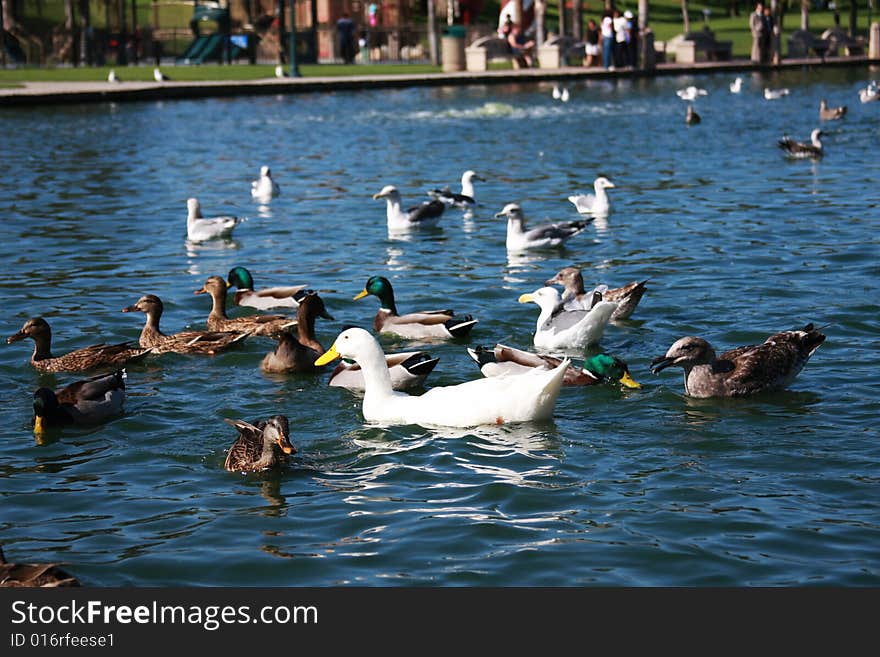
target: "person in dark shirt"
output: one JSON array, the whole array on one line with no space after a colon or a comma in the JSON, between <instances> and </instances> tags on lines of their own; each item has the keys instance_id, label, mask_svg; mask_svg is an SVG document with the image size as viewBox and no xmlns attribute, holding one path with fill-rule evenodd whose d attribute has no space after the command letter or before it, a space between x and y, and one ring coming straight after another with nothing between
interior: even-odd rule
<instances>
[{"instance_id":1,"label":"person in dark shirt","mask_svg":"<svg viewBox=\"0 0 880 657\"><path fill-rule=\"evenodd\" d=\"M590 67L598 64L598 57L600 52L599 45L599 41L600 35L598 26L595 20L589 18L586 35L585 56L583 63L584 67Z\"/></svg>"},{"instance_id":2,"label":"person in dark shirt","mask_svg":"<svg viewBox=\"0 0 880 657\"><path fill-rule=\"evenodd\" d=\"M356 52L354 35L355 33L355 25L346 11L337 22L337 30L340 47L340 53L343 59L346 64L353 64Z\"/></svg>"}]
</instances>

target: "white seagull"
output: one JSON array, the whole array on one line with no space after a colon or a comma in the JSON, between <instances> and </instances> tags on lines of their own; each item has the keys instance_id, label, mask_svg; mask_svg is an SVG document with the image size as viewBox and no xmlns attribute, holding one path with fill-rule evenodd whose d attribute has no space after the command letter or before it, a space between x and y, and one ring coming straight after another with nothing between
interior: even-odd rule
<instances>
[{"instance_id":1,"label":"white seagull","mask_svg":"<svg viewBox=\"0 0 880 657\"><path fill-rule=\"evenodd\" d=\"M524 294L519 297L519 303L533 302L539 306L541 311L536 323L536 329L533 340L536 347L550 349L582 348L598 343L615 310L618 306L617 302L603 301L599 293L594 294L594 302L590 310L565 310L559 292L553 287L543 287L530 294Z\"/></svg>"},{"instance_id":2,"label":"white seagull","mask_svg":"<svg viewBox=\"0 0 880 657\"><path fill-rule=\"evenodd\" d=\"M444 203L449 206L453 206L465 209L470 207L476 205L473 181L484 181L486 180L470 170L464 172L461 178L461 193L453 193L448 186L441 189L435 189L428 192L428 195Z\"/></svg>"},{"instance_id":3,"label":"white seagull","mask_svg":"<svg viewBox=\"0 0 880 657\"><path fill-rule=\"evenodd\" d=\"M740 93L742 89L742 85L743 81L741 77L737 77L731 84L730 82L729 88L731 93Z\"/></svg>"},{"instance_id":4,"label":"white seagull","mask_svg":"<svg viewBox=\"0 0 880 657\"><path fill-rule=\"evenodd\" d=\"M189 240L195 242L229 236L238 223L245 221L242 217L225 216L209 218L204 218L202 214L199 201L195 198L190 198L187 202L188 211L187 222L187 236Z\"/></svg>"},{"instance_id":5,"label":"white seagull","mask_svg":"<svg viewBox=\"0 0 880 657\"><path fill-rule=\"evenodd\" d=\"M109 70L108 78L108 82L114 83L118 83L122 81L121 80L117 75L114 69Z\"/></svg>"},{"instance_id":6,"label":"white seagull","mask_svg":"<svg viewBox=\"0 0 880 657\"><path fill-rule=\"evenodd\" d=\"M815 158L822 157L824 152L822 143L818 138L824 134L820 129L814 129L811 134L811 143L798 142L787 136L778 141L778 146L785 151L790 156L796 158Z\"/></svg>"},{"instance_id":7,"label":"white seagull","mask_svg":"<svg viewBox=\"0 0 880 657\"><path fill-rule=\"evenodd\" d=\"M168 81L171 79L167 75L162 72L158 67L154 67L153 74L154 79L158 82Z\"/></svg>"},{"instance_id":8,"label":"white seagull","mask_svg":"<svg viewBox=\"0 0 880 657\"><path fill-rule=\"evenodd\" d=\"M865 103L880 100L880 87L877 82L872 80L867 86L859 91L859 98L861 103Z\"/></svg>"},{"instance_id":9,"label":"white seagull","mask_svg":"<svg viewBox=\"0 0 880 657\"><path fill-rule=\"evenodd\" d=\"M274 70L275 78L286 78L290 75L286 72L281 64L277 64Z\"/></svg>"},{"instance_id":10,"label":"white seagull","mask_svg":"<svg viewBox=\"0 0 880 657\"><path fill-rule=\"evenodd\" d=\"M607 216L610 212L611 208L610 200L605 190L610 189L616 186L604 176L600 176L595 179L594 184L595 195L591 194L580 194L569 196L568 200L574 204L579 213L603 216Z\"/></svg>"},{"instance_id":11,"label":"white seagull","mask_svg":"<svg viewBox=\"0 0 880 657\"><path fill-rule=\"evenodd\" d=\"M775 100L780 99L786 96L790 93L789 89L785 88L776 89L764 88L763 95L766 100Z\"/></svg>"},{"instance_id":12,"label":"white seagull","mask_svg":"<svg viewBox=\"0 0 880 657\"><path fill-rule=\"evenodd\" d=\"M499 218L506 217L508 221L507 228L506 247L508 251L519 251L531 248L554 247L562 245L566 240L583 231L592 219L560 222L542 225L531 229L526 229L525 225L526 221L521 207L515 203L509 203L494 217Z\"/></svg>"},{"instance_id":13,"label":"white seagull","mask_svg":"<svg viewBox=\"0 0 880 657\"><path fill-rule=\"evenodd\" d=\"M704 89L691 85L685 88L677 90L676 93L682 100L693 102L699 96L703 96L708 95L708 92Z\"/></svg>"},{"instance_id":14,"label":"white seagull","mask_svg":"<svg viewBox=\"0 0 880 657\"><path fill-rule=\"evenodd\" d=\"M274 196L280 195L280 188L272 178L269 166L262 166L260 170L260 175L259 179L251 182L251 193L253 198L258 199L264 203L269 201Z\"/></svg>"},{"instance_id":15,"label":"white seagull","mask_svg":"<svg viewBox=\"0 0 880 657\"><path fill-rule=\"evenodd\" d=\"M393 231L406 230L426 226L433 226L438 222L446 207L442 201L436 200L426 201L405 210L401 209L401 195L395 186L387 185L379 192L373 195L374 200L386 198L386 211L388 230Z\"/></svg>"}]
</instances>

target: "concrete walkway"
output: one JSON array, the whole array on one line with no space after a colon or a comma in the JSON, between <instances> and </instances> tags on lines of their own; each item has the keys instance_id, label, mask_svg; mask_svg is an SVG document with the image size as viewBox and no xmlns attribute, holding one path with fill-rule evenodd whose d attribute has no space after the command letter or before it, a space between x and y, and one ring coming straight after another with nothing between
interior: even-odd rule
<instances>
[{"instance_id":1,"label":"concrete walkway","mask_svg":"<svg viewBox=\"0 0 880 657\"><path fill-rule=\"evenodd\" d=\"M607 71L601 68L566 67L557 69L530 69L447 73L370 75L366 66L364 75L335 77L275 78L237 81L165 82L30 82L21 87L0 88L0 107L105 102L121 102L298 93L421 86L447 86L521 83L525 82L644 77L730 72L773 71L806 67L854 67L880 63L865 56L853 56L822 60L818 58L785 59L779 66L760 66L744 60L687 64L660 64L653 71L635 70Z\"/></svg>"}]
</instances>

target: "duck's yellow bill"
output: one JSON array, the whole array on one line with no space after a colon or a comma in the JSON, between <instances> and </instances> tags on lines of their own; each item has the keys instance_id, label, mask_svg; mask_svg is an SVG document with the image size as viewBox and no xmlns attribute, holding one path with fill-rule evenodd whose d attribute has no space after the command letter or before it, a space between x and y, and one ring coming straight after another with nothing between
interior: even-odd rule
<instances>
[{"instance_id":1,"label":"duck's yellow bill","mask_svg":"<svg viewBox=\"0 0 880 657\"><path fill-rule=\"evenodd\" d=\"M532 294L522 294L518 299L519 303L525 303L534 301L534 298Z\"/></svg>"},{"instance_id":2,"label":"duck's yellow bill","mask_svg":"<svg viewBox=\"0 0 880 657\"><path fill-rule=\"evenodd\" d=\"M364 289L354 297L353 296L353 300L358 300L368 295L370 293L365 289Z\"/></svg>"},{"instance_id":3,"label":"duck's yellow bill","mask_svg":"<svg viewBox=\"0 0 880 657\"><path fill-rule=\"evenodd\" d=\"M41 416L36 415L34 422L34 434L39 435L44 434L44 429Z\"/></svg>"},{"instance_id":4,"label":"duck's yellow bill","mask_svg":"<svg viewBox=\"0 0 880 657\"><path fill-rule=\"evenodd\" d=\"M640 383L636 382L630 375L629 372L625 372L619 381L623 386L630 388L638 389L642 387Z\"/></svg>"},{"instance_id":5,"label":"duck's yellow bill","mask_svg":"<svg viewBox=\"0 0 880 657\"><path fill-rule=\"evenodd\" d=\"M314 362L314 366L322 366L342 356L336 351L335 342L327 351Z\"/></svg>"},{"instance_id":6,"label":"duck's yellow bill","mask_svg":"<svg viewBox=\"0 0 880 657\"><path fill-rule=\"evenodd\" d=\"M289 455L296 452L293 446L289 441L286 436L280 436L277 441L279 446L284 453Z\"/></svg>"}]
</instances>

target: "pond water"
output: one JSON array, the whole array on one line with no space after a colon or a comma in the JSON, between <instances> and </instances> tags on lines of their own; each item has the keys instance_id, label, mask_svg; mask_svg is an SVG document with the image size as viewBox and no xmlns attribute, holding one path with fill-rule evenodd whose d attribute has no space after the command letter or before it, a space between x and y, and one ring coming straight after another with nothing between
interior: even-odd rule
<instances>
[{"instance_id":1,"label":"pond water","mask_svg":"<svg viewBox=\"0 0 880 657\"><path fill-rule=\"evenodd\" d=\"M462 430L365 426L356 394L326 385L327 376L266 376L257 367L273 342L259 338L217 358L166 355L129 368L125 415L97 429L70 429L38 445L30 431L31 393L41 385L64 385L82 375L40 376L29 366L30 341L1 348L0 539L10 559L62 561L88 585L279 585L880 585L880 476L878 356L880 251L879 103L860 105L856 93L877 71L855 69L746 75L742 95L727 92L732 75L572 83L569 103L553 101L551 83L4 110L0 202L4 337L30 317L43 315L53 327L56 354L98 342L137 339L143 316L119 312L148 292L165 301L164 331L203 326L210 304L192 291L238 264L250 268L258 286L303 283L319 290L336 322L318 320L318 337L327 347L345 325L371 326L377 299L351 301L370 275L382 274L393 282L401 312L447 306L480 318L470 340L426 345L441 360L428 385L452 384L480 376L465 350L467 344L530 346L538 307L516 303L566 264L581 266L588 284L651 280L633 319L609 326L600 348L626 360L643 389L623 391L613 386L563 389L553 422ZM827 339L788 391L739 401L685 398L679 369L651 375L648 364L682 335L701 335L722 351L809 322L824 326ZM507 257L504 221L493 217L507 202L519 202L532 221L578 218L566 196L587 190L600 172L614 181L613 213L558 250ZM450 209L437 228L402 240L387 236L384 203L370 197L388 183L398 186L406 202L424 199L425 190L457 181L469 167L486 177L472 218ZM241 476L222 469L235 433L222 418L255 419L280 412L289 416L299 453L281 473ZM818 162L786 160L775 144L784 133L805 141L816 126L820 98L850 106L845 120L824 125L826 156ZM198 196L206 213L248 215L231 240L193 246L185 242L185 201ZM248 187L262 164L270 165L284 193L267 208L251 202ZM703 123L688 128L676 90L691 83L709 91L696 102ZM772 103L760 95L764 86L790 88L790 95ZM403 350L413 343L382 338L385 350Z\"/></svg>"}]
</instances>

